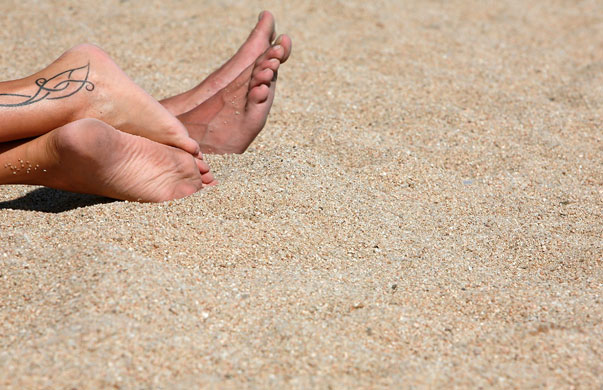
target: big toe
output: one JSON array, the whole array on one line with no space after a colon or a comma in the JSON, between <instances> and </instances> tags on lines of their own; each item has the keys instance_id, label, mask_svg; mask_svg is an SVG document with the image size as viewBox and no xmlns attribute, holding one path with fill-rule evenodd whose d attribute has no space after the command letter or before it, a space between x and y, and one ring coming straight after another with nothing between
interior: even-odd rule
<instances>
[{"instance_id":1,"label":"big toe","mask_svg":"<svg viewBox=\"0 0 603 390\"><path fill-rule=\"evenodd\" d=\"M193 139L188 136L181 136L173 142L173 146L177 147L185 151L194 156L200 155L200 147L197 141Z\"/></svg>"},{"instance_id":2,"label":"big toe","mask_svg":"<svg viewBox=\"0 0 603 390\"><path fill-rule=\"evenodd\" d=\"M258 22L250 34L248 40L256 40L256 39L265 41L269 44L274 40L276 35L275 26L275 21L274 17L271 12L267 11L262 11L259 15Z\"/></svg>"},{"instance_id":3,"label":"big toe","mask_svg":"<svg viewBox=\"0 0 603 390\"><path fill-rule=\"evenodd\" d=\"M189 136L188 130L186 128L178 119L172 117L170 121L165 126L162 132L154 137L147 136L145 137L155 141L181 149L194 156L197 156L200 152L200 148L198 142Z\"/></svg>"}]
</instances>

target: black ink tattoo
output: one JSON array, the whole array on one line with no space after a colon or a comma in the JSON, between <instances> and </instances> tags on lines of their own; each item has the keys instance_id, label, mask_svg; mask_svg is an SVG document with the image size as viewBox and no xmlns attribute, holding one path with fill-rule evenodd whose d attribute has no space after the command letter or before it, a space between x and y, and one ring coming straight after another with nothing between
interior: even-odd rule
<instances>
[{"instance_id":1,"label":"black ink tattoo","mask_svg":"<svg viewBox=\"0 0 603 390\"><path fill-rule=\"evenodd\" d=\"M48 79L42 78L37 79L35 83L39 89L34 94L30 95L0 93L0 99L4 97L14 98L18 102L12 103L3 103L0 101L0 107L16 107L30 105L45 99L48 100L57 100L66 98L75 94L84 88L88 91L93 91L95 86L92 82L88 80L90 69L90 63L84 66L64 71Z\"/></svg>"}]
</instances>

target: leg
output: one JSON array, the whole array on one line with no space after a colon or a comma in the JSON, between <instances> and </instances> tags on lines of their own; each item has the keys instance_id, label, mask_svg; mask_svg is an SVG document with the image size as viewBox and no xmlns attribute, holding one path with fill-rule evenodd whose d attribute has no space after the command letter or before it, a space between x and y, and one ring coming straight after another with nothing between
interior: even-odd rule
<instances>
[{"instance_id":1,"label":"leg","mask_svg":"<svg viewBox=\"0 0 603 390\"><path fill-rule=\"evenodd\" d=\"M266 51L276 36L275 29L275 23L273 15L269 11L264 11L259 15L258 22L243 45L239 49L233 57L194 88L181 94L160 101L173 115L177 116L189 111L203 102L225 87L231 82L244 70L253 63L260 55Z\"/></svg>"},{"instance_id":2,"label":"leg","mask_svg":"<svg viewBox=\"0 0 603 390\"><path fill-rule=\"evenodd\" d=\"M274 45L270 47L249 66L233 81L224 88L198 106L187 112L177 117L187 128L191 137L198 141L203 153L241 153L245 151L264 126L274 98L277 72L280 66L289 57L291 50L291 40L287 35L278 37Z\"/></svg>"},{"instance_id":3,"label":"leg","mask_svg":"<svg viewBox=\"0 0 603 390\"><path fill-rule=\"evenodd\" d=\"M38 136L76 120L84 118L93 118L101 120L123 131L148 138L161 143L174 146L196 155L198 148L197 143L189 137L187 132L180 122L155 100L129 79L121 69L100 49L92 45L80 45L68 51L48 67L32 76L14 81L0 83L0 142L4 142Z\"/></svg>"},{"instance_id":4,"label":"leg","mask_svg":"<svg viewBox=\"0 0 603 390\"><path fill-rule=\"evenodd\" d=\"M144 138L119 131L103 122L93 119L82 119L66 125L31 140L15 141L0 145L0 184L28 184L41 185L69 191L94 194L126 200L157 202L184 197L196 192L204 186L213 184L214 180L205 162L177 148L160 144Z\"/></svg>"}]
</instances>

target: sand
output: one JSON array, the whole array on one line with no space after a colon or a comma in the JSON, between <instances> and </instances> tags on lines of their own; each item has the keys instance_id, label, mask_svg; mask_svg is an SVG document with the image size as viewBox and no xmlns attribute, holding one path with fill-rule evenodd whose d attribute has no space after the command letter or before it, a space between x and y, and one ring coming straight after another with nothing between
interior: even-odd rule
<instances>
[{"instance_id":1,"label":"sand","mask_svg":"<svg viewBox=\"0 0 603 390\"><path fill-rule=\"evenodd\" d=\"M0 62L4 80L18 78L38 70L72 45L89 41L106 49L133 79L159 99L189 88L228 58L244 39L262 8L274 11L279 31L291 34L295 51L280 73L275 104L265 130L245 155L208 157L221 185L180 200L159 204L121 202L30 186L0 187L0 388L7 389L187 389L509 388L600 389L603 384L603 308L601 304L603 236L603 3L598 1L334 1L50 1L0 1Z\"/></svg>"}]
</instances>

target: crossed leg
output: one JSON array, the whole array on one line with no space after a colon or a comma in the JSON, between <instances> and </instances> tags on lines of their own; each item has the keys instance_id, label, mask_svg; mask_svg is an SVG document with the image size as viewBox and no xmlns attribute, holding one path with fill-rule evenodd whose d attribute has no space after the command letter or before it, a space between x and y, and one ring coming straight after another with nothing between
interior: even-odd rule
<instances>
[{"instance_id":1,"label":"crossed leg","mask_svg":"<svg viewBox=\"0 0 603 390\"><path fill-rule=\"evenodd\" d=\"M27 78L0 84L0 113L5 120L0 131L0 184L39 184L71 191L93 193L120 199L147 201L161 201L186 196L207 185L215 183L207 165L198 153L198 142L203 144L204 151L218 153L242 153L264 125L272 102L277 68L288 58L292 43L287 36L280 37L272 48L270 43L274 36L274 21L271 14L264 12L252 34L234 57L194 89L162 102L163 107L132 82L102 50L90 45L81 45L67 52L45 70ZM179 116L180 122L170 114L189 109ZM265 49L253 64L255 53ZM244 69L233 81L229 81L240 69ZM183 122L194 135L191 140Z\"/></svg>"},{"instance_id":2,"label":"crossed leg","mask_svg":"<svg viewBox=\"0 0 603 390\"><path fill-rule=\"evenodd\" d=\"M103 50L91 45L80 45L66 52L48 67L34 75L19 80L0 83L0 184L37 184L77 192L92 193L120 199L146 201L162 201L186 196L214 181L207 164L200 156L198 142L190 138L185 127L159 103L130 80Z\"/></svg>"},{"instance_id":3,"label":"crossed leg","mask_svg":"<svg viewBox=\"0 0 603 390\"><path fill-rule=\"evenodd\" d=\"M130 134L139 135L163 144L174 146L197 156L199 150L197 142L189 137L186 128L160 104L132 81L111 59L106 53L96 46L85 44L70 49L45 69L31 76L18 80L0 83L0 113L2 120L0 127L0 142L4 142L39 136L51 130L80 119L89 118L97 119Z\"/></svg>"}]
</instances>

